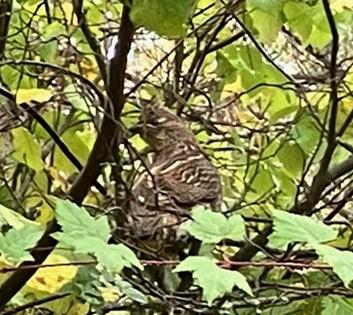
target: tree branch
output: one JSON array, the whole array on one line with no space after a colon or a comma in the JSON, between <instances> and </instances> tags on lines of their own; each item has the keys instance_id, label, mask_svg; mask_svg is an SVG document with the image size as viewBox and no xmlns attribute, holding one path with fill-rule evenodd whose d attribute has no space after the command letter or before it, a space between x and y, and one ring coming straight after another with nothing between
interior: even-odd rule
<instances>
[{"instance_id":1,"label":"tree branch","mask_svg":"<svg viewBox=\"0 0 353 315\"><path fill-rule=\"evenodd\" d=\"M331 11L330 6L328 0L322 0L325 12L330 28L332 36L331 54L330 71L330 88L331 114L329 123L328 136L328 145L333 147L335 140L335 133L337 113L338 101L337 91L338 87L337 68L337 57L339 46L339 37L333 15Z\"/></svg>"},{"instance_id":2,"label":"tree branch","mask_svg":"<svg viewBox=\"0 0 353 315\"><path fill-rule=\"evenodd\" d=\"M63 298L71 294L67 292L62 292L64 293L56 293L45 297L19 306L7 311L2 312L1 315L13 315L28 309L32 309L37 306L59 299Z\"/></svg>"},{"instance_id":3,"label":"tree branch","mask_svg":"<svg viewBox=\"0 0 353 315\"><path fill-rule=\"evenodd\" d=\"M320 180L323 175L327 170L333 153L336 146L335 137L336 139L336 124L337 118L338 102L339 102L337 93L338 87L337 74L336 76L337 68L337 56L339 45L339 37L336 26L329 4L328 0L322 0L323 5L325 12L330 28L332 36L331 52L330 73L330 101L331 107L328 130L327 139L328 144L317 175L314 179Z\"/></svg>"},{"instance_id":4,"label":"tree branch","mask_svg":"<svg viewBox=\"0 0 353 315\"><path fill-rule=\"evenodd\" d=\"M87 23L86 17L83 11L83 0L74 0L73 3L74 11L77 17L78 22L85 37L90 47L94 54L94 56L101 74L103 81L106 86L107 83L107 69L105 61L101 51L99 43L91 32Z\"/></svg>"},{"instance_id":5,"label":"tree branch","mask_svg":"<svg viewBox=\"0 0 353 315\"><path fill-rule=\"evenodd\" d=\"M327 172L327 180L326 178L327 183L329 183L344 175L353 170L353 155L342 162L330 168Z\"/></svg>"},{"instance_id":6,"label":"tree branch","mask_svg":"<svg viewBox=\"0 0 353 315\"><path fill-rule=\"evenodd\" d=\"M121 131L117 122L121 113L125 101L125 97L123 93L124 89L124 82L127 59L127 55L129 51L134 32L134 27L128 16L129 10L125 5L123 12L121 26L119 32L118 41L116 47L116 53L110 62L108 83L107 87L107 91L112 107L108 106L102 122L101 129L85 167L71 188L70 193L71 198L77 202L81 202L87 193L92 184L99 175L102 163L106 161L118 139L120 138Z\"/></svg>"},{"instance_id":7,"label":"tree branch","mask_svg":"<svg viewBox=\"0 0 353 315\"><path fill-rule=\"evenodd\" d=\"M114 119L118 119L123 107L125 98L123 94L125 73L127 60L127 55L129 51L134 32L134 28L129 18L129 8L124 5L116 50L116 54L110 66L110 78L107 93L113 105L112 109L108 108L103 120L100 133L97 138L87 163L80 175L73 185L67 196L75 202L80 204L92 185L96 180L100 171L100 163L104 161L109 154L111 148L118 136L120 131ZM36 271L36 269L19 269L10 276L0 287L0 310L5 306L8 301L20 290ZM47 249L42 251L36 251L36 247L31 251L34 261L29 264L41 264L50 253L58 242L49 235L60 229L55 220L48 225L44 234L38 243L37 247L42 247ZM30 262L24 262L20 266L26 266Z\"/></svg>"},{"instance_id":8,"label":"tree branch","mask_svg":"<svg viewBox=\"0 0 353 315\"><path fill-rule=\"evenodd\" d=\"M206 51L207 54L218 50L223 48L231 44L241 38L245 35L245 32L243 31L239 31L239 32L230 37L207 48Z\"/></svg>"},{"instance_id":9,"label":"tree branch","mask_svg":"<svg viewBox=\"0 0 353 315\"><path fill-rule=\"evenodd\" d=\"M12 0L0 0L0 60L4 59L5 47L6 45L9 26L10 21L11 17L12 5Z\"/></svg>"}]
</instances>

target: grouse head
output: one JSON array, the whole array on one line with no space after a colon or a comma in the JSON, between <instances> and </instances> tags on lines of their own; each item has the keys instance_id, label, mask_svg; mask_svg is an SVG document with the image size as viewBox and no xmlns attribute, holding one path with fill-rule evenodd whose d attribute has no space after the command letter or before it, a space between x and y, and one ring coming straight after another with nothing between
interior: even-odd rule
<instances>
[{"instance_id":1,"label":"grouse head","mask_svg":"<svg viewBox=\"0 0 353 315\"><path fill-rule=\"evenodd\" d=\"M161 152L165 147L169 147L177 143L190 141L195 142L194 137L191 131L189 130L181 119L167 109L160 106L147 105L143 110L140 119L140 135L155 152Z\"/></svg>"}]
</instances>

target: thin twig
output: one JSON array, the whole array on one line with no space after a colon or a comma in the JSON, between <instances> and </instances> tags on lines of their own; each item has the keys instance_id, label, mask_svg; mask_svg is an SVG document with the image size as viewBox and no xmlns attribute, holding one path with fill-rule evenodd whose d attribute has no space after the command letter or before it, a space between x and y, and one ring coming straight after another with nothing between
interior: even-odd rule
<instances>
[{"instance_id":1,"label":"thin twig","mask_svg":"<svg viewBox=\"0 0 353 315\"><path fill-rule=\"evenodd\" d=\"M23 311L27 309L32 309L37 306L56 300L63 298L71 294L72 293L66 292L62 292L64 293L56 293L45 297L19 306L11 309L10 310L1 312L0 315L13 315Z\"/></svg>"}]
</instances>

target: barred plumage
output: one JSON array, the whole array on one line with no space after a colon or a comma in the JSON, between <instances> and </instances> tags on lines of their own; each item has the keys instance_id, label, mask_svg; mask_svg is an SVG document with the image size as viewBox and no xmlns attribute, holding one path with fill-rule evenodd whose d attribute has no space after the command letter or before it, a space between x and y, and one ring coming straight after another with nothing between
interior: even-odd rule
<instances>
[{"instance_id":1,"label":"barred plumage","mask_svg":"<svg viewBox=\"0 0 353 315\"><path fill-rule=\"evenodd\" d=\"M139 176L133 185L132 192L135 200L131 202L131 222L134 227L134 234L140 236L152 236L159 230L180 224L181 220L192 206L202 203L209 203L214 210L218 207L221 199L221 186L218 171L211 163L202 150L194 136L181 119L165 108L148 106L144 111L141 118L142 128L141 135L154 151L154 157L150 167Z\"/></svg>"}]
</instances>

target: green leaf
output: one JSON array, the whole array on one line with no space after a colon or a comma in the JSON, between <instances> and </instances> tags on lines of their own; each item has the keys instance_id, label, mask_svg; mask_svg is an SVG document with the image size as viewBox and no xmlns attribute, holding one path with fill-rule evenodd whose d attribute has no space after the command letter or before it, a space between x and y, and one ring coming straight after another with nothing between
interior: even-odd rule
<instances>
[{"instance_id":1,"label":"green leaf","mask_svg":"<svg viewBox=\"0 0 353 315\"><path fill-rule=\"evenodd\" d=\"M218 212L214 212L209 210L205 210L201 208L197 208L192 211L192 221L186 226L186 230L197 239L201 240L205 243L217 243L224 239L231 239L233 240L242 239L245 233L244 221L240 215L234 215L228 219L222 214Z\"/></svg>"},{"instance_id":2,"label":"green leaf","mask_svg":"<svg viewBox=\"0 0 353 315\"><path fill-rule=\"evenodd\" d=\"M317 24L313 25L312 31L308 39L308 43L319 49L322 49L330 43L332 36L329 30L330 29L324 30L323 30L316 26L316 25Z\"/></svg>"},{"instance_id":3,"label":"green leaf","mask_svg":"<svg viewBox=\"0 0 353 315\"><path fill-rule=\"evenodd\" d=\"M248 195L250 196L254 194L255 196L253 197L257 198L269 192L274 188L273 173L268 168L267 169L265 163L263 166L259 166L259 167L255 166L251 169L255 170L256 174L254 178L252 178L252 181L251 186L252 192Z\"/></svg>"},{"instance_id":4,"label":"green leaf","mask_svg":"<svg viewBox=\"0 0 353 315\"><path fill-rule=\"evenodd\" d=\"M266 308L261 314L262 315L316 315L321 314L321 298L311 297L313 298L301 299L303 300L292 301L286 304L285 303L276 305L275 312L273 307ZM247 313L247 315L252 315L256 312L252 313Z\"/></svg>"},{"instance_id":5,"label":"green leaf","mask_svg":"<svg viewBox=\"0 0 353 315\"><path fill-rule=\"evenodd\" d=\"M114 245L105 244L105 246L101 246L97 248L97 250L93 253L96 257L98 262L109 271L114 272L119 272L125 267L130 267L135 266L141 270L143 270L143 267L133 252L126 246L122 244Z\"/></svg>"},{"instance_id":6,"label":"green leaf","mask_svg":"<svg viewBox=\"0 0 353 315\"><path fill-rule=\"evenodd\" d=\"M43 60L51 62L55 62L56 61L55 58L58 53L58 43L55 41L50 41L46 43L41 43L36 50L36 51L42 59Z\"/></svg>"},{"instance_id":7,"label":"green leaf","mask_svg":"<svg viewBox=\"0 0 353 315\"><path fill-rule=\"evenodd\" d=\"M258 9L271 15L277 14L281 11L282 11L285 1L286 0L248 0L246 4L252 8Z\"/></svg>"},{"instance_id":8,"label":"green leaf","mask_svg":"<svg viewBox=\"0 0 353 315\"><path fill-rule=\"evenodd\" d=\"M285 5L283 11L287 19L287 22L292 29L300 35L302 40L306 41L311 32L313 24L312 17L315 12L309 5L303 2L288 1Z\"/></svg>"},{"instance_id":9,"label":"green leaf","mask_svg":"<svg viewBox=\"0 0 353 315\"><path fill-rule=\"evenodd\" d=\"M294 143L290 143L286 142L281 148L278 153L278 157L282 164L284 168L288 171L293 175L296 176L302 173L304 164L304 156L303 152L299 146Z\"/></svg>"},{"instance_id":10,"label":"green leaf","mask_svg":"<svg viewBox=\"0 0 353 315\"><path fill-rule=\"evenodd\" d=\"M64 25L61 23L57 21L54 21L50 24L49 24L43 29L42 34L44 41L49 41L53 39L57 39L60 35L62 35L66 34L66 30Z\"/></svg>"},{"instance_id":11,"label":"green leaf","mask_svg":"<svg viewBox=\"0 0 353 315\"><path fill-rule=\"evenodd\" d=\"M148 302L147 297L141 292L136 289L128 282L121 279L119 279L115 281L115 282L121 292L123 293L132 300L142 304L147 304Z\"/></svg>"},{"instance_id":12,"label":"green leaf","mask_svg":"<svg viewBox=\"0 0 353 315\"><path fill-rule=\"evenodd\" d=\"M324 309L321 314L322 315L330 315L334 314L345 315L349 315L353 314L353 303L352 299L348 299L342 298L338 296L326 296L328 297L324 297L322 302L324 307Z\"/></svg>"},{"instance_id":13,"label":"green leaf","mask_svg":"<svg viewBox=\"0 0 353 315\"><path fill-rule=\"evenodd\" d=\"M246 234L245 227L245 223L243 219L240 215L236 214L228 218L228 221L225 227L224 239L238 240L243 238Z\"/></svg>"},{"instance_id":14,"label":"green leaf","mask_svg":"<svg viewBox=\"0 0 353 315\"><path fill-rule=\"evenodd\" d=\"M133 252L129 248L122 244L116 245L107 244L110 234L108 222L106 217L102 217L96 220L88 214L85 209L65 200L58 200L55 212L58 222L62 227L63 232L53 234L54 238L73 248L76 253L87 254L93 254L96 258L99 264L111 272L119 272L125 267L135 266L141 269L144 269Z\"/></svg>"},{"instance_id":15,"label":"green leaf","mask_svg":"<svg viewBox=\"0 0 353 315\"><path fill-rule=\"evenodd\" d=\"M271 123L275 123L277 118L278 120L282 114L283 116L290 111L293 111L293 107L292 105L297 103L297 100L291 92L272 87L265 87L261 89L263 96L269 101L268 115L269 113ZM278 71L274 71L272 67L267 67L266 76L268 82L281 84L283 77L278 75ZM299 109L298 105L294 110ZM291 106L292 108L288 110Z\"/></svg>"},{"instance_id":16,"label":"green leaf","mask_svg":"<svg viewBox=\"0 0 353 315\"><path fill-rule=\"evenodd\" d=\"M82 207L80 207L73 203L67 200L58 200L56 205L55 212L55 216L58 222L62 226L63 233L56 233L56 235L66 234L71 233L75 233L79 239L79 235L95 238L107 242L110 236L110 230L107 218L105 217L101 217L97 220L90 216L88 212Z\"/></svg>"},{"instance_id":17,"label":"green leaf","mask_svg":"<svg viewBox=\"0 0 353 315\"><path fill-rule=\"evenodd\" d=\"M186 24L193 11L194 0L136 0L132 2L130 17L133 22L136 26L143 26L150 30L155 32L160 35L172 38L185 36L186 30Z\"/></svg>"},{"instance_id":18,"label":"green leaf","mask_svg":"<svg viewBox=\"0 0 353 315\"><path fill-rule=\"evenodd\" d=\"M32 257L28 252L29 249L35 246L37 242L40 238L43 233L42 229L36 226L32 225L28 225L18 229L12 229L8 231L5 235L0 234L0 251L5 258L10 261L15 263L20 262L26 260L33 261Z\"/></svg>"},{"instance_id":19,"label":"green leaf","mask_svg":"<svg viewBox=\"0 0 353 315\"><path fill-rule=\"evenodd\" d=\"M275 113L271 114L270 123L270 124L274 124L275 123L280 119L290 115L298 110L298 106L288 106L286 107L280 107L282 108L278 110L277 109Z\"/></svg>"},{"instance_id":20,"label":"green leaf","mask_svg":"<svg viewBox=\"0 0 353 315\"><path fill-rule=\"evenodd\" d=\"M215 299L222 296L226 293L231 292L234 286L238 286L237 287L250 295L253 295L251 289L244 276L240 273L236 271L225 270L217 266L215 262L206 257L196 256L191 256L182 261L174 270L174 272L178 272L189 271L193 273L193 277L197 282L197 283L203 290L203 297L210 306Z\"/></svg>"},{"instance_id":21,"label":"green leaf","mask_svg":"<svg viewBox=\"0 0 353 315\"><path fill-rule=\"evenodd\" d=\"M20 214L0 204L0 226L7 225L8 225L16 229L19 229L25 227L23 226L28 226L32 225L34 226L38 226L38 223L27 219Z\"/></svg>"},{"instance_id":22,"label":"green leaf","mask_svg":"<svg viewBox=\"0 0 353 315\"><path fill-rule=\"evenodd\" d=\"M88 104L85 100L78 92L74 84L70 84L65 87L64 92L67 98L74 108L80 110L84 112L89 112Z\"/></svg>"},{"instance_id":23,"label":"green leaf","mask_svg":"<svg viewBox=\"0 0 353 315\"><path fill-rule=\"evenodd\" d=\"M279 183L279 187L281 187L281 192L282 192L281 196L277 196L282 200L286 202L283 204L279 203L285 208L289 207L292 203L294 199L296 194L297 186L294 181L283 168L279 169L278 167L276 170L275 168L275 175Z\"/></svg>"},{"instance_id":24,"label":"green leaf","mask_svg":"<svg viewBox=\"0 0 353 315\"><path fill-rule=\"evenodd\" d=\"M264 42L270 43L276 40L278 33L283 25L283 21L279 15L275 16L273 12L269 13L258 10L256 10L250 14L252 19L254 27L256 28L259 33L259 39Z\"/></svg>"},{"instance_id":25,"label":"green leaf","mask_svg":"<svg viewBox=\"0 0 353 315\"><path fill-rule=\"evenodd\" d=\"M275 242L282 241L287 244L291 242L303 242L311 244L316 244L326 242L335 239L337 236L337 232L332 229L331 227L326 225L321 222L309 217L290 213L283 211L273 210L273 214L274 218L273 225L274 232L271 234L270 239L271 242Z\"/></svg>"},{"instance_id":26,"label":"green leaf","mask_svg":"<svg viewBox=\"0 0 353 315\"><path fill-rule=\"evenodd\" d=\"M206 243L215 243L219 242L222 238L223 234L223 227L227 224L227 219L221 213L213 212L209 210L204 210L200 208L197 208L192 211L192 217L193 221L185 228L190 234L199 239L204 241Z\"/></svg>"},{"instance_id":27,"label":"green leaf","mask_svg":"<svg viewBox=\"0 0 353 315\"><path fill-rule=\"evenodd\" d=\"M21 76L20 72L16 69L7 65L5 65L1 67L1 76L4 81L5 84L11 89L13 89L17 87L18 81Z\"/></svg>"},{"instance_id":28,"label":"green leaf","mask_svg":"<svg viewBox=\"0 0 353 315\"><path fill-rule=\"evenodd\" d=\"M288 22L288 25L296 32L301 36L301 38L306 45L310 44L320 49L324 47L329 43L331 39L331 35L329 27L327 20L321 1L318 1L315 5L311 6L309 4L298 1L299 2L289 1L285 5L283 10Z\"/></svg>"},{"instance_id":29,"label":"green leaf","mask_svg":"<svg viewBox=\"0 0 353 315\"><path fill-rule=\"evenodd\" d=\"M294 128L290 133L290 136L294 138L296 142L305 153L309 155L315 150L320 133L317 129L315 123L308 113L302 117L296 124Z\"/></svg>"},{"instance_id":30,"label":"green leaf","mask_svg":"<svg viewBox=\"0 0 353 315\"><path fill-rule=\"evenodd\" d=\"M257 75L256 74L252 72L261 69L264 64L263 65L262 57L258 50L254 48L247 46L243 46L241 45L236 47L236 50L232 49L233 51L233 58L231 58L233 65L237 65L238 64L242 66L244 70L250 71L253 75ZM229 51L226 46L225 50L229 52L231 51L231 47L229 47ZM234 56L235 51L237 54Z\"/></svg>"},{"instance_id":31,"label":"green leaf","mask_svg":"<svg viewBox=\"0 0 353 315\"><path fill-rule=\"evenodd\" d=\"M40 146L31 133L24 127L20 127L12 130L13 143L14 151L12 155L14 159L26 165L36 171L42 170L44 168L44 164L41 158L41 151Z\"/></svg>"},{"instance_id":32,"label":"green leaf","mask_svg":"<svg viewBox=\"0 0 353 315\"><path fill-rule=\"evenodd\" d=\"M343 282L348 289L350 283L353 279L353 253L349 251L341 251L329 246L320 244L316 244L314 247L316 251L324 260L326 262L333 268L333 270L337 275Z\"/></svg>"},{"instance_id":33,"label":"green leaf","mask_svg":"<svg viewBox=\"0 0 353 315\"><path fill-rule=\"evenodd\" d=\"M67 246L73 248L75 253L80 254L91 254L96 258L98 263L109 271L118 273L125 267L135 266L142 270L143 268L133 252L123 244L115 245L108 244L99 238L88 235L84 235L81 233L70 232L68 233L55 233L53 236Z\"/></svg>"},{"instance_id":34,"label":"green leaf","mask_svg":"<svg viewBox=\"0 0 353 315\"><path fill-rule=\"evenodd\" d=\"M216 73L218 77L223 78L224 78L226 84L227 83L231 83L237 80L237 73L236 69L228 59L226 55L224 55L221 51L217 51L216 54L216 58L217 64Z\"/></svg>"},{"instance_id":35,"label":"green leaf","mask_svg":"<svg viewBox=\"0 0 353 315\"><path fill-rule=\"evenodd\" d=\"M75 253L79 254L92 253L99 251L101 246L105 246L107 244L102 239L89 235L85 235L81 232L70 231L72 232L58 233L53 234L54 238L66 245L74 249Z\"/></svg>"},{"instance_id":36,"label":"green leaf","mask_svg":"<svg viewBox=\"0 0 353 315\"><path fill-rule=\"evenodd\" d=\"M227 77L227 83L234 81L235 72L240 77L243 88L247 90L256 85L262 83L267 82L267 70L263 71L269 67L262 61L262 57L258 51L252 47L240 45L230 45L218 51L217 68L217 72L222 74ZM248 93L249 96L255 95L261 90L257 89ZM231 70L233 66L234 70Z\"/></svg>"},{"instance_id":37,"label":"green leaf","mask_svg":"<svg viewBox=\"0 0 353 315\"><path fill-rule=\"evenodd\" d=\"M88 157L90 152L86 142L80 137L79 131L71 129L65 132L61 137L64 142L70 150L79 160L84 165ZM64 155L60 149L56 147L54 157L54 163L55 167L69 174L70 174L76 170L76 168L68 158Z\"/></svg>"}]
</instances>

